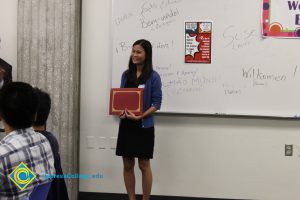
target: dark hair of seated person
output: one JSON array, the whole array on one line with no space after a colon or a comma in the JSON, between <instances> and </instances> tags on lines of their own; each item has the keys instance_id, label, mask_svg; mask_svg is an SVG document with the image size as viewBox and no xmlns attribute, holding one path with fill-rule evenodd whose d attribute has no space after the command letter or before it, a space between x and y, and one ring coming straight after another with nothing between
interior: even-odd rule
<instances>
[{"instance_id":1,"label":"dark hair of seated person","mask_svg":"<svg viewBox=\"0 0 300 200\"><path fill-rule=\"evenodd\" d=\"M35 88L36 93L38 94L39 100L39 106L37 112L36 119L34 123L34 126L41 126L46 125L46 124L49 114L51 107L51 99L49 94L37 88Z\"/></svg>"},{"instance_id":2,"label":"dark hair of seated person","mask_svg":"<svg viewBox=\"0 0 300 200\"><path fill-rule=\"evenodd\" d=\"M22 129L31 127L33 124L37 110L39 102L38 101L38 96L35 90L30 84L22 82L12 82L3 86L0 91L0 115L8 125L15 129Z\"/></svg>"}]
</instances>

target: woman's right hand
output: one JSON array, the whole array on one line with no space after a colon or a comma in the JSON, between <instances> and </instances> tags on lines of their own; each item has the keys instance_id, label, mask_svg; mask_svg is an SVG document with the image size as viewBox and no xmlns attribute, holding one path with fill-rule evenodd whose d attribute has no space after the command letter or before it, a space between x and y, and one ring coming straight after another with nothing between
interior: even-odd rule
<instances>
[{"instance_id":1,"label":"woman's right hand","mask_svg":"<svg viewBox=\"0 0 300 200\"><path fill-rule=\"evenodd\" d=\"M126 115L125 110L121 112L119 116L120 119L125 119L126 117Z\"/></svg>"}]
</instances>

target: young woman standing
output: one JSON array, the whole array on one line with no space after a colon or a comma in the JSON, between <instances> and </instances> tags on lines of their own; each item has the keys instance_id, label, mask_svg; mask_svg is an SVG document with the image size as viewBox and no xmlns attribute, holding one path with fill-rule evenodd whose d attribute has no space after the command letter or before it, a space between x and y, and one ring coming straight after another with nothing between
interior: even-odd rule
<instances>
[{"instance_id":1,"label":"young woman standing","mask_svg":"<svg viewBox=\"0 0 300 200\"><path fill-rule=\"evenodd\" d=\"M122 156L124 168L123 171L125 185L130 200L136 200L135 191L135 176L134 172L135 158L138 158L138 162L142 175L143 200L149 200L152 186L152 173L150 163L150 159L153 159L154 141L154 120L153 113L160 109L162 99L161 82L159 74L153 70L152 61L152 44L148 41L143 39L137 41L133 44L128 69L122 74L121 81L121 88L144 88L144 92L143 103L144 103L142 115L137 116L128 110L124 110L120 115L120 121L117 145L116 155Z\"/></svg>"}]
</instances>

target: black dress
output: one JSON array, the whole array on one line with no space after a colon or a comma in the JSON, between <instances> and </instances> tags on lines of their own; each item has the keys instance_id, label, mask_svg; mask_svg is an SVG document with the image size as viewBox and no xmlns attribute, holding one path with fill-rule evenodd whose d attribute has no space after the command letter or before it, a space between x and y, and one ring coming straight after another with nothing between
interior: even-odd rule
<instances>
[{"instance_id":1,"label":"black dress","mask_svg":"<svg viewBox=\"0 0 300 200\"><path fill-rule=\"evenodd\" d=\"M135 157L143 159L153 159L154 141L154 127L146 128L142 128L142 124L141 120L137 121L130 120L125 118L120 121L119 129L118 138L117 142L116 155L120 156L129 157ZM137 88L139 84L126 81L125 88Z\"/></svg>"}]
</instances>

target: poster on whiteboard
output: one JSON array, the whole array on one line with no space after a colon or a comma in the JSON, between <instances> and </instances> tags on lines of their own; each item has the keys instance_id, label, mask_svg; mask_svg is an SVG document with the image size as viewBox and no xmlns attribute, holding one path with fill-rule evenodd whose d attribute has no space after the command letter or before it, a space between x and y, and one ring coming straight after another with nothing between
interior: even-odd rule
<instances>
[{"instance_id":1,"label":"poster on whiteboard","mask_svg":"<svg viewBox=\"0 0 300 200\"><path fill-rule=\"evenodd\" d=\"M185 22L185 63L211 63L211 49L212 27L212 22L203 21L201 21L196 22Z\"/></svg>"},{"instance_id":2,"label":"poster on whiteboard","mask_svg":"<svg viewBox=\"0 0 300 200\"><path fill-rule=\"evenodd\" d=\"M264 37L268 37L289 38L300 38L300 1L286 0L288 1L276 0L263 0L262 7L262 33Z\"/></svg>"}]
</instances>

